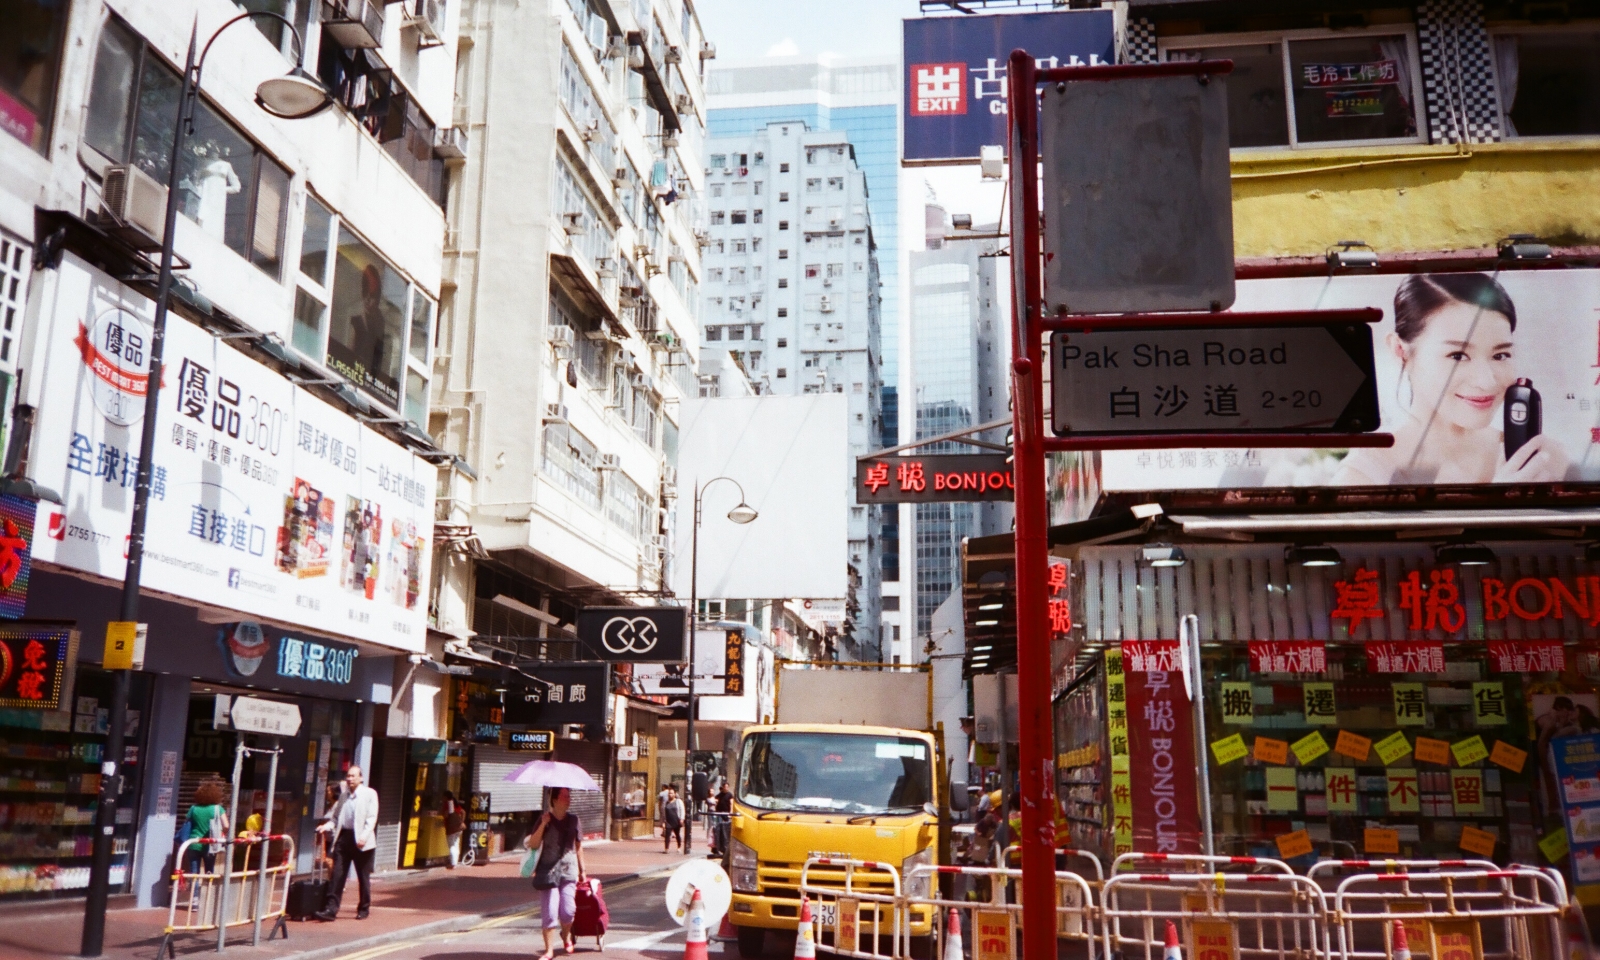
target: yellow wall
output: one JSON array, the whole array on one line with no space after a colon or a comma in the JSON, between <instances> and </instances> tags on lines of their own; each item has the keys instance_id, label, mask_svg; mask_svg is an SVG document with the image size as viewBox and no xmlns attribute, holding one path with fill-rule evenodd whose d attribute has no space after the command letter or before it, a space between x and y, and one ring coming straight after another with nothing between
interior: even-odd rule
<instances>
[{"instance_id":1,"label":"yellow wall","mask_svg":"<svg viewBox=\"0 0 1600 960\"><path fill-rule=\"evenodd\" d=\"M1600 138L1544 143L1510 143L1455 146L1415 146L1257 152L1236 151L1232 161L1236 256L1242 258L1321 255L1335 241L1350 239L1364 240L1381 253L1492 248L1497 240L1513 233L1531 233L1559 246L1600 243Z\"/></svg>"}]
</instances>

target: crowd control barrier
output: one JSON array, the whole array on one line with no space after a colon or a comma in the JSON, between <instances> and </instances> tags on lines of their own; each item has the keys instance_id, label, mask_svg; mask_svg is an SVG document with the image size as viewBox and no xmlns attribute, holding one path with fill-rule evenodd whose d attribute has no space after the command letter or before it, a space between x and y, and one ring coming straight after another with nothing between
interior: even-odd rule
<instances>
[{"instance_id":1,"label":"crowd control barrier","mask_svg":"<svg viewBox=\"0 0 1600 960\"><path fill-rule=\"evenodd\" d=\"M1340 881L1333 895L1333 918L1338 960L1386 960L1390 955L1394 925L1404 924L1412 954L1431 957L1450 947L1470 948L1472 956L1492 960L1563 956L1563 919L1568 908L1564 882L1550 872L1536 868L1512 867L1508 868L1369 873L1353 875Z\"/></svg>"},{"instance_id":2,"label":"crowd control barrier","mask_svg":"<svg viewBox=\"0 0 1600 960\"><path fill-rule=\"evenodd\" d=\"M1101 919L1105 956L1122 960L1160 960L1164 955L1166 921L1177 923L1184 941L1184 956L1221 956L1246 960L1331 960L1326 897L1318 885L1299 874L1275 872L1239 874L1114 873L1102 890ZM1277 861L1265 861L1254 866L1272 867Z\"/></svg>"},{"instance_id":3,"label":"crowd control barrier","mask_svg":"<svg viewBox=\"0 0 1600 960\"><path fill-rule=\"evenodd\" d=\"M838 955L869 960L891 960L909 955L909 920L912 912L905 896L899 871L891 864L841 858L811 857L801 867L799 893L811 900L816 943Z\"/></svg>"},{"instance_id":4,"label":"crowd control barrier","mask_svg":"<svg viewBox=\"0 0 1600 960\"><path fill-rule=\"evenodd\" d=\"M172 883L169 917L157 957L175 958L175 938L182 934L198 933L256 923L258 902L261 906L259 919L272 924L265 939L280 935L287 939L286 906L295 858L294 839L284 833L229 841L204 838L185 840L178 849ZM216 850L215 871L186 869L192 856L203 850ZM232 849L245 848L244 869L232 869ZM261 863L270 859L271 844L281 844L282 857L262 870Z\"/></svg>"}]
</instances>

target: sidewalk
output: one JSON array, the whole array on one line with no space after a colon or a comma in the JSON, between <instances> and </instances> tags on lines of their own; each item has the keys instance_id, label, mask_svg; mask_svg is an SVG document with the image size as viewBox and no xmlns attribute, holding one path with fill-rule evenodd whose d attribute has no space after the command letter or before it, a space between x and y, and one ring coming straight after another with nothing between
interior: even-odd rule
<instances>
[{"instance_id":1,"label":"sidewalk","mask_svg":"<svg viewBox=\"0 0 1600 960\"><path fill-rule=\"evenodd\" d=\"M270 924L263 922L263 945L250 947L250 926L229 927L227 956L244 960L318 960L385 942L425 933L464 929L487 917L535 909L530 881L519 876L521 854L503 856L485 867L399 871L372 878L372 909L368 920L354 920L358 892L353 872L346 886L342 909L336 922L289 922L287 939L264 940ZM76 956L81 942L82 899L13 906L0 912L0 956L10 960L40 960ZM676 853L663 855L657 839L614 842L587 842L583 851L588 872L608 885L676 866L692 858ZM107 918L104 956L110 960L155 960L168 916L167 909L117 909L115 901ZM185 934L176 942L178 957L214 954L216 933Z\"/></svg>"}]
</instances>

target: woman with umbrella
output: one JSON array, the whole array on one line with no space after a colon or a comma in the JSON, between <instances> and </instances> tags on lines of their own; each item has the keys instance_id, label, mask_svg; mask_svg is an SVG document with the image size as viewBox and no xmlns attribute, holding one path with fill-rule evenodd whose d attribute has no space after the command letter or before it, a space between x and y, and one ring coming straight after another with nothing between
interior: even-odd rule
<instances>
[{"instance_id":1,"label":"woman with umbrella","mask_svg":"<svg viewBox=\"0 0 1600 960\"><path fill-rule=\"evenodd\" d=\"M532 873L532 886L542 892L542 922L545 950L540 960L552 960L555 950L552 935L559 927L563 949L570 955L575 949L572 927L576 914L576 888L586 877L582 848L582 831L578 816L570 811L570 792L572 788L598 790L598 786L582 769L571 764L548 761L532 761L507 776L508 781L546 786L548 801L532 833L525 838L525 846L535 858Z\"/></svg>"}]
</instances>

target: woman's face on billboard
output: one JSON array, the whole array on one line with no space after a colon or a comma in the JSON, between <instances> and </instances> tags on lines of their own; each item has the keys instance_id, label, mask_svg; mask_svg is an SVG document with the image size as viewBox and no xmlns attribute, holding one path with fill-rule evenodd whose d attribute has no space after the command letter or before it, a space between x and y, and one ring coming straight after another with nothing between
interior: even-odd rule
<instances>
[{"instance_id":1,"label":"woman's face on billboard","mask_svg":"<svg viewBox=\"0 0 1600 960\"><path fill-rule=\"evenodd\" d=\"M1427 421L1434 402L1438 403L1438 419L1462 429L1477 430L1489 427L1507 389L1515 380L1511 323L1505 315L1470 304L1453 301L1429 315L1421 334L1410 343L1402 343L1395 334L1390 335L1391 346L1403 363L1413 391L1411 413L1420 419Z\"/></svg>"}]
</instances>

